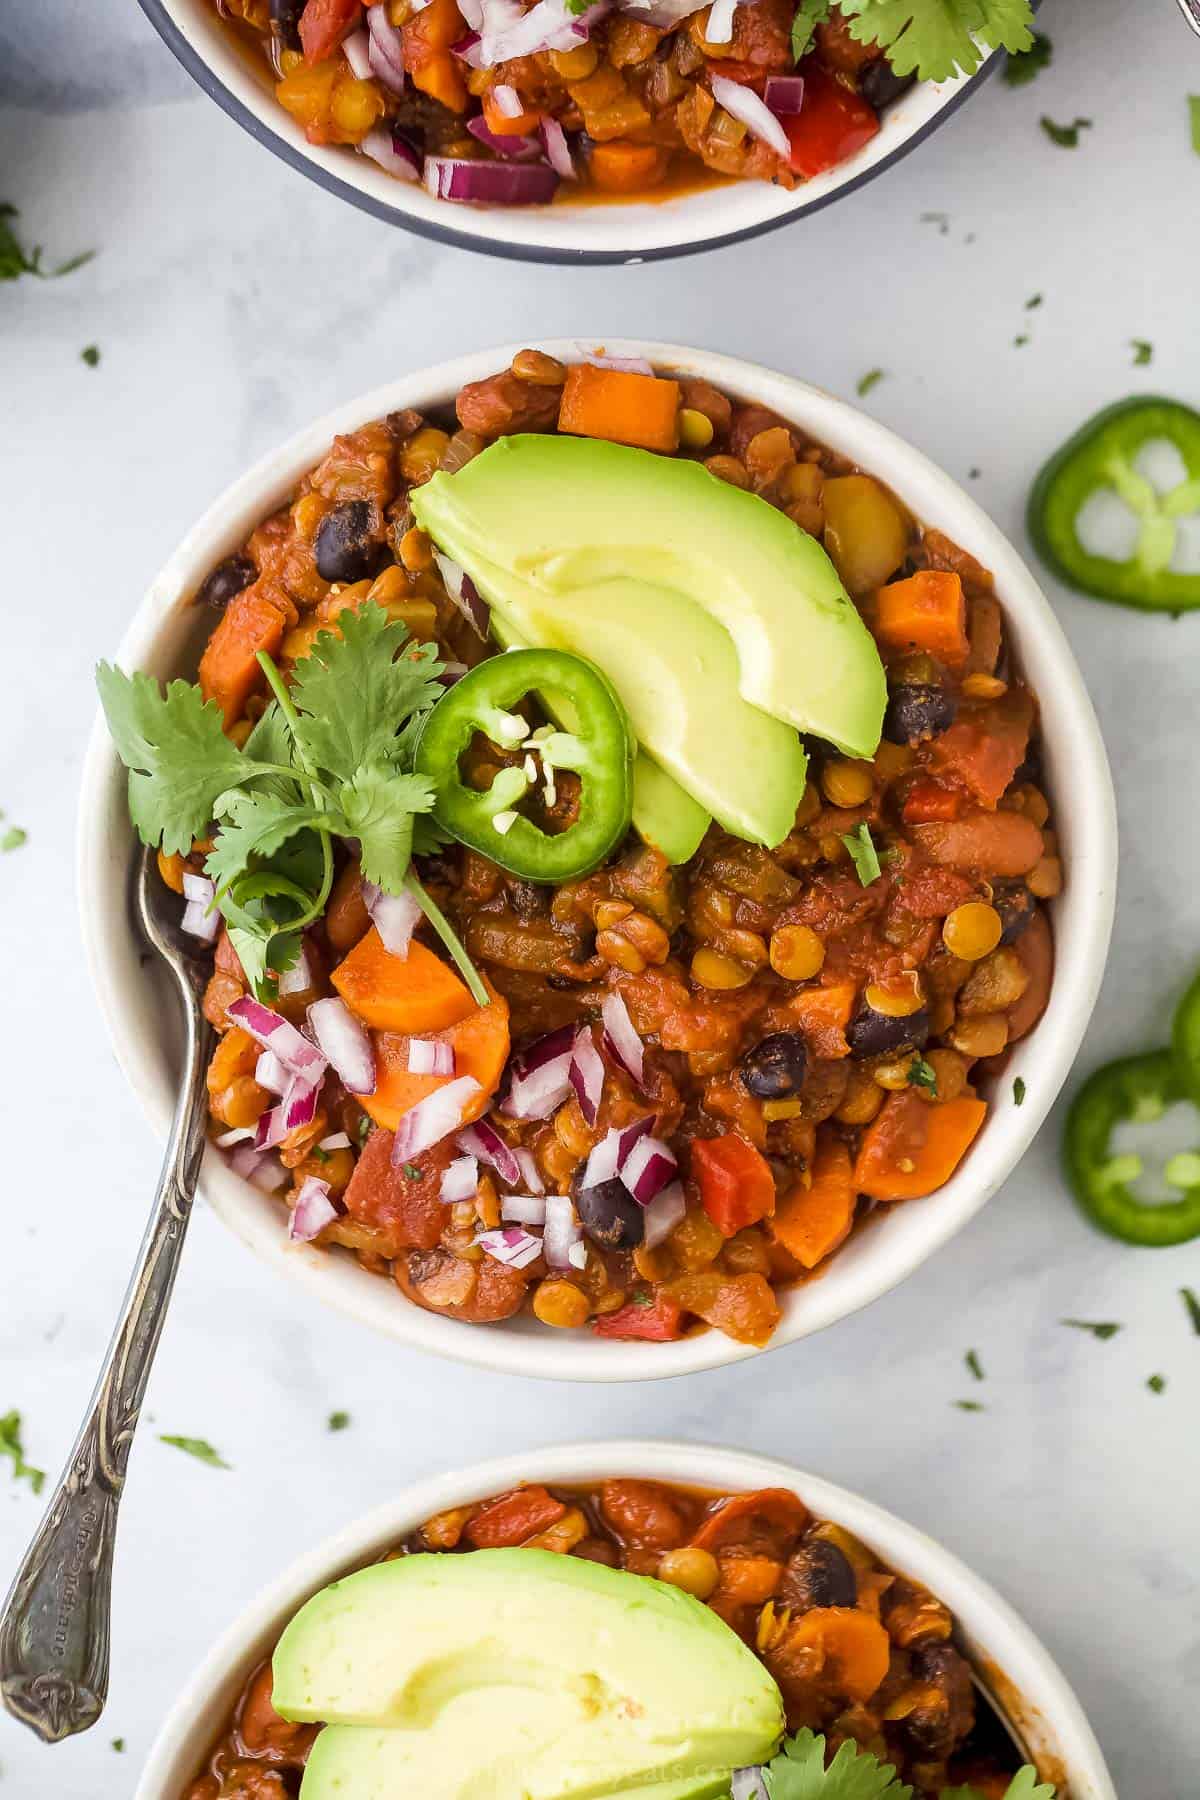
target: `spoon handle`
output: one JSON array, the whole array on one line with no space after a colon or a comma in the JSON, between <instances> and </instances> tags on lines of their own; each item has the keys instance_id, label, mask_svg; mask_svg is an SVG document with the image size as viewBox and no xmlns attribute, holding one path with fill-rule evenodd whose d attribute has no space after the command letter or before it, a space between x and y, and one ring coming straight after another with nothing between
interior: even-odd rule
<instances>
[{"instance_id":1,"label":"spoon handle","mask_svg":"<svg viewBox=\"0 0 1200 1800\"><path fill-rule=\"evenodd\" d=\"M1195 32L1200 36L1200 0L1177 0L1185 18Z\"/></svg>"},{"instance_id":2,"label":"spoon handle","mask_svg":"<svg viewBox=\"0 0 1200 1800\"><path fill-rule=\"evenodd\" d=\"M0 1618L0 1695L7 1710L49 1743L91 1728L102 1714L108 1691L112 1568L116 1524L130 1447L176 1274L204 1146L204 1072L210 1034L190 985L183 978L186 1030L184 1075L153 1207L126 1295L86 1416L41 1525L17 1573Z\"/></svg>"}]
</instances>

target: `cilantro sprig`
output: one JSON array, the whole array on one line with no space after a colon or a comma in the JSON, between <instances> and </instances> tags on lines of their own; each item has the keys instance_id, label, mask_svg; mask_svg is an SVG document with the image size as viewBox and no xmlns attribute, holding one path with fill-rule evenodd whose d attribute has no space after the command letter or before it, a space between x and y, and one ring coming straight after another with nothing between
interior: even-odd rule
<instances>
[{"instance_id":1,"label":"cilantro sprig","mask_svg":"<svg viewBox=\"0 0 1200 1800\"><path fill-rule=\"evenodd\" d=\"M898 1779L895 1769L849 1740L843 1742L831 1762L825 1766L825 1738L806 1728L784 1742L775 1758L761 1770L762 1783L770 1800L912 1800L913 1788ZM1012 1778L1003 1800L1056 1800L1053 1786L1039 1784L1036 1771L1027 1764ZM938 1800L983 1800L977 1789L969 1785L943 1789Z\"/></svg>"},{"instance_id":2,"label":"cilantro sprig","mask_svg":"<svg viewBox=\"0 0 1200 1800\"><path fill-rule=\"evenodd\" d=\"M960 73L974 74L990 50L1002 49L1019 56L1034 47L1033 14L1029 0L837 0L853 39L877 46L899 76L914 74L921 80L944 81ZM802 0L793 22L792 43L797 60L809 47L815 27L831 14L833 0Z\"/></svg>"},{"instance_id":3,"label":"cilantro sprig","mask_svg":"<svg viewBox=\"0 0 1200 1800\"><path fill-rule=\"evenodd\" d=\"M0 1417L0 1457L7 1457L12 1463L12 1477L14 1481L26 1480L34 1494L39 1494L45 1482L45 1472L27 1462L23 1448L21 1414L15 1409Z\"/></svg>"},{"instance_id":4,"label":"cilantro sprig","mask_svg":"<svg viewBox=\"0 0 1200 1800\"><path fill-rule=\"evenodd\" d=\"M51 270L42 265L42 249L40 245L27 252L19 241L12 221L18 217L18 207L6 202L0 204L0 280L14 280L24 276L33 276L42 279L58 278L73 272L93 259L95 252L91 250L75 255Z\"/></svg>"},{"instance_id":5,"label":"cilantro sprig","mask_svg":"<svg viewBox=\"0 0 1200 1800\"><path fill-rule=\"evenodd\" d=\"M188 854L195 839L213 836L204 867L216 886L216 902L247 977L261 1000L275 997L277 976L296 964L304 930L322 916L333 884L333 838L356 841L363 876L389 894L411 893L451 953L479 1005L490 998L459 940L410 867L412 855L435 852L446 840L431 816L434 786L411 768L417 730L441 694L436 646L412 642L405 628L374 603L339 615L337 631L322 631L287 682L268 654L257 654L273 698L241 749L224 733L221 709L194 684L175 679L163 691L150 676L99 664L96 681L113 741L127 769L130 813L142 842L170 854Z\"/></svg>"}]
</instances>

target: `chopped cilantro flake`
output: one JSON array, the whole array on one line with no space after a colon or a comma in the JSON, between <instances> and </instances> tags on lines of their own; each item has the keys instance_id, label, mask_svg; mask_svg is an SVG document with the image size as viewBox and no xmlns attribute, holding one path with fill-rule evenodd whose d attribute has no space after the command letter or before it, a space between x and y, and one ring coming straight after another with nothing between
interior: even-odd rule
<instances>
[{"instance_id":1,"label":"chopped cilantro flake","mask_svg":"<svg viewBox=\"0 0 1200 1800\"><path fill-rule=\"evenodd\" d=\"M1188 100L1192 148L1200 156L1200 95L1189 95Z\"/></svg>"},{"instance_id":2,"label":"chopped cilantro flake","mask_svg":"<svg viewBox=\"0 0 1200 1800\"><path fill-rule=\"evenodd\" d=\"M1040 292L1032 295L1025 303L1025 310L1030 311L1038 308L1043 305L1044 297Z\"/></svg>"},{"instance_id":3,"label":"chopped cilantro flake","mask_svg":"<svg viewBox=\"0 0 1200 1800\"><path fill-rule=\"evenodd\" d=\"M831 0L800 0L793 17L790 33L790 48L793 61L798 63L811 47L815 27L827 18L831 9Z\"/></svg>"},{"instance_id":4,"label":"chopped cilantro flake","mask_svg":"<svg viewBox=\"0 0 1200 1800\"><path fill-rule=\"evenodd\" d=\"M908 1068L906 1079L909 1085L925 1090L932 1096L936 1097L938 1089L936 1069L920 1055L914 1057Z\"/></svg>"},{"instance_id":5,"label":"chopped cilantro flake","mask_svg":"<svg viewBox=\"0 0 1200 1800\"><path fill-rule=\"evenodd\" d=\"M27 1480L34 1494L40 1493L45 1481L45 1472L29 1464L25 1459L21 1435L21 1414L13 1410L0 1417L0 1456L8 1457L12 1463L12 1476L14 1480Z\"/></svg>"},{"instance_id":6,"label":"chopped cilantro flake","mask_svg":"<svg viewBox=\"0 0 1200 1800\"><path fill-rule=\"evenodd\" d=\"M81 360L90 368L96 368L101 360L101 353L98 345L92 344L85 347L80 353Z\"/></svg>"},{"instance_id":7,"label":"chopped cilantro flake","mask_svg":"<svg viewBox=\"0 0 1200 1800\"><path fill-rule=\"evenodd\" d=\"M943 212L935 211L928 211L920 214L920 222L937 224L939 228L939 235L945 236L949 234L950 224L949 215Z\"/></svg>"},{"instance_id":8,"label":"chopped cilantro flake","mask_svg":"<svg viewBox=\"0 0 1200 1800\"><path fill-rule=\"evenodd\" d=\"M1106 1341L1114 1337L1122 1328L1121 1323L1109 1321L1091 1321L1075 1318L1063 1318L1059 1322L1065 1326L1090 1333L1101 1341Z\"/></svg>"},{"instance_id":9,"label":"chopped cilantro flake","mask_svg":"<svg viewBox=\"0 0 1200 1800\"><path fill-rule=\"evenodd\" d=\"M642 1290L638 1290L631 1296L631 1304L641 1308L648 1308L653 1306L654 1302L650 1294Z\"/></svg>"},{"instance_id":10,"label":"chopped cilantro flake","mask_svg":"<svg viewBox=\"0 0 1200 1800\"><path fill-rule=\"evenodd\" d=\"M841 840L848 850L854 864L861 886L867 887L880 877L882 872L880 858L873 841L867 821L861 821L853 832L841 835Z\"/></svg>"},{"instance_id":11,"label":"chopped cilantro flake","mask_svg":"<svg viewBox=\"0 0 1200 1800\"><path fill-rule=\"evenodd\" d=\"M121 1754L125 1752L126 1746L126 1740L122 1737L117 1737L111 1740L111 1747L114 1752Z\"/></svg>"},{"instance_id":12,"label":"chopped cilantro flake","mask_svg":"<svg viewBox=\"0 0 1200 1800\"><path fill-rule=\"evenodd\" d=\"M864 397L881 381L885 378L885 371L879 367L869 371L860 378L856 385L856 392L859 397Z\"/></svg>"},{"instance_id":13,"label":"chopped cilantro flake","mask_svg":"<svg viewBox=\"0 0 1200 1800\"><path fill-rule=\"evenodd\" d=\"M1146 1387L1155 1394L1161 1394L1165 1389L1167 1385L1166 1377L1157 1373L1150 1376L1146 1382Z\"/></svg>"},{"instance_id":14,"label":"chopped cilantro flake","mask_svg":"<svg viewBox=\"0 0 1200 1800\"><path fill-rule=\"evenodd\" d=\"M982 473L981 469L977 466L972 466L968 471L968 477L972 480L976 480L980 478Z\"/></svg>"},{"instance_id":15,"label":"chopped cilantro flake","mask_svg":"<svg viewBox=\"0 0 1200 1800\"><path fill-rule=\"evenodd\" d=\"M1093 121L1089 118L1077 117L1070 123L1060 125L1044 114L1040 119L1041 128L1049 139L1060 147L1073 148L1078 147L1080 130L1091 128Z\"/></svg>"},{"instance_id":16,"label":"chopped cilantro flake","mask_svg":"<svg viewBox=\"0 0 1200 1800\"><path fill-rule=\"evenodd\" d=\"M973 1377L978 1381L984 1380L985 1376L981 1361L977 1351L973 1349L967 1352L964 1358L965 1365Z\"/></svg>"},{"instance_id":17,"label":"chopped cilantro flake","mask_svg":"<svg viewBox=\"0 0 1200 1800\"><path fill-rule=\"evenodd\" d=\"M332 1432L338 1432L346 1429L351 1421L350 1414L342 1409L330 1413L327 1422L327 1429Z\"/></svg>"},{"instance_id":18,"label":"chopped cilantro flake","mask_svg":"<svg viewBox=\"0 0 1200 1800\"><path fill-rule=\"evenodd\" d=\"M1013 1097L1014 1105L1021 1106L1025 1100L1027 1091L1026 1084L1023 1078L1019 1076L1014 1079L1013 1086Z\"/></svg>"},{"instance_id":19,"label":"chopped cilantro flake","mask_svg":"<svg viewBox=\"0 0 1200 1800\"><path fill-rule=\"evenodd\" d=\"M1029 344L1031 340L1030 335L1026 333L1016 335L1013 341L1014 347L1023 347Z\"/></svg>"},{"instance_id":20,"label":"chopped cilantro flake","mask_svg":"<svg viewBox=\"0 0 1200 1800\"><path fill-rule=\"evenodd\" d=\"M421 1180L423 1172L417 1164L410 1162L403 1163L403 1172L406 1178L411 1181Z\"/></svg>"},{"instance_id":21,"label":"chopped cilantro flake","mask_svg":"<svg viewBox=\"0 0 1200 1800\"><path fill-rule=\"evenodd\" d=\"M1145 366L1151 364L1153 357L1153 345L1150 341L1136 338L1129 341L1134 352L1133 361L1134 366Z\"/></svg>"},{"instance_id":22,"label":"chopped cilantro flake","mask_svg":"<svg viewBox=\"0 0 1200 1800\"><path fill-rule=\"evenodd\" d=\"M10 826L0 834L0 852L11 852L23 846L27 841L28 833L23 829L16 826Z\"/></svg>"},{"instance_id":23,"label":"chopped cilantro flake","mask_svg":"<svg viewBox=\"0 0 1200 1800\"><path fill-rule=\"evenodd\" d=\"M1200 1299L1191 1287L1183 1287L1179 1291L1187 1312L1193 1329L1196 1334L1200 1336Z\"/></svg>"},{"instance_id":24,"label":"chopped cilantro flake","mask_svg":"<svg viewBox=\"0 0 1200 1800\"><path fill-rule=\"evenodd\" d=\"M959 1399L952 1402L957 1409L967 1412L976 1413L986 1411L985 1406L980 1402L972 1400Z\"/></svg>"},{"instance_id":25,"label":"chopped cilantro flake","mask_svg":"<svg viewBox=\"0 0 1200 1800\"><path fill-rule=\"evenodd\" d=\"M1035 31L1029 49L1009 55L1004 71L1004 78L1007 84L1014 87L1027 84L1035 79L1040 72L1051 64L1053 57L1053 47L1051 39L1045 34Z\"/></svg>"},{"instance_id":26,"label":"chopped cilantro flake","mask_svg":"<svg viewBox=\"0 0 1200 1800\"><path fill-rule=\"evenodd\" d=\"M160 1434L160 1441L169 1446L174 1447L202 1462L214 1468L226 1469L230 1467L207 1440L192 1437Z\"/></svg>"},{"instance_id":27,"label":"chopped cilantro flake","mask_svg":"<svg viewBox=\"0 0 1200 1800\"><path fill-rule=\"evenodd\" d=\"M37 245L29 253L24 250L18 240L11 221L18 217L18 209L10 203L0 203L0 280L14 280L22 276L29 275L44 279L65 276L91 260L96 252L90 251L79 254L50 271L42 267L42 247Z\"/></svg>"}]
</instances>

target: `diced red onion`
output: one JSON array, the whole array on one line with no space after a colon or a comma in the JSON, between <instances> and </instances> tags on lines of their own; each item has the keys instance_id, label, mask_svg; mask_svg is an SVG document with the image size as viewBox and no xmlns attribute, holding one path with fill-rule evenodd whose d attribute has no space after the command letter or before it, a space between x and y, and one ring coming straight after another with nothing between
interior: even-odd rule
<instances>
[{"instance_id":1,"label":"diced red onion","mask_svg":"<svg viewBox=\"0 0 1200 1800\"><path fill-rule=\"evenodd\" d=\"M467 129L474 137L497 155L511 159L526 161L537 159L539 155L539 140L532 135L499 134L491 130L482 114L467 120Z\"/></svg>"},{"instance_id":2,"label":"diced red onion","mask_svg":"<svg viewBox=\"0 0 1200 1800\"><path fill-rule=\"evenodd\" d=\"M359 148L391 175L408 182L419 182L421 173L421 162L417 153L400 134L384 126L372 128L360 142Z\"/></svg>"},{"instance_id":3,"label":"diced red onion","mask_svg":"<svg viewBox=\"0 0 1200 1800\"><path fill-rule=\"evenodd\" d=\"M733 1770L731 1784L732 1800L767 1800L767 1792L764 1784L762 1768L758 1766L748 1766Z\"/></svg>"},{"instance_id":4,"label":"diced red onion","mask_svg":"<svg viewBox=\"0 0 1200 1800\"><path fill-rule=\"evenodd\" d=\"M452 1161L444 1172L439 1192L441 1200L449 1204L473 1199L477 1192L479 1183L478 1162L474 1156L465 1155Z\"/></svg>"},{"instance_id":5,"label":"diced red onion","mask_svg":"<svg viewBox=\"0 0 1200 1800\"><path fill-rule=\"evenodd\" d=\"M730 45L733 34L734 18L739 0L713 0L704 28L703 35L706 43L721 46Z\"/></svg>"},{"instance_id":6,"label":"diced red onion","mask_svg":"<svg viewBox=\"0 0 1200 1800\"><path fill-rule=\"evenodd\" d=\"M507 118L516 118L521 116L525 110L516 88L508 83L494 84L490 90L490 97L498 113Z\"/></svg>"},{"instance_id":7,"label":"diced red onion","mask_svg":"<svg viewBox=\"0 0 1200 1800\"><path fill-rule=\"evenodd\" d=\"M560 178L549 165L540 163L490 162L444 157L427 156L424 168L424 185L434 198L448 201L492 205L526 205L545 204L552 200Z\"/></svg>"},{"instance_id":8,"label":"diced red onion","mask_svg":"<svg viewBox=\"0 0 1200 1800\"><path fill-rule=\"evenodd\" d=\"M364 904L386 950L391 954L403 959L407 957L413 933L423 915L419 903L410 893L386 894L374 883L363 882L362 889Z\"/></svg>"},{"instance_id":9,"label":"diced red onion","mask_svg":"<svg viewBox=\"0 0 1200 1800\"><path fill-rule=\"evenodd\" d=\"M621 0L621 10L638 21L665 30L670 30L702 8L703 0L699 6L692 0Z\"/></svg>"},{"instance_id":10,"label":"diced red onion","mask_svg":"<svg viewBox=\"0 0 1200 1800\"><path fill-rule=\"evenodd\" d=\"M644 1079L644 1045L633 1024L624 1001L618 992L610 992L604 999L601 1010L604 1047L629 1077L641 1087Z\"/></svg>"},{"instance_id":11,"label":"diced red onion","mask_svg":"<svg viewBox=\"0 0 1200 1800\"><path fill-rule=\"evenodd\" d=\"M545 1227L543 1233L543 1250L547 1264L551 1268L565 1268L570 1266L570 1251L572 1246L582 1241L582 1232L570 1196L550 1195L545 1202Z\"/></svg>"},{"instance_id":12,"label":"diced red onion","mask_svg":"<svg viewBox=\"0 0 1200 1800\"><path fill-rule=\"evenodd\" d=\"M370 55L370 38L368 30L363 26L343 38L341 47L352 72L357 80L370 80L373 73Z\"/></svg>"},{"instance_id":13,"label":"diced red onion","mask_svg":"<svg viewBox=\"0 0 1200 1800\"><path fill-rule=\"evenodd\" d=\"M335 1150L352 1148L351 1139L347 1133L340 1131L329 1135L320 1140L318 1147L321 1151L331 1152Z\"/></svg>"},{"instance_id":14,"label":"diced red onion","mask_svg":"<svg viewBox=\"0 0 1200 1800\"><path fill-rule=\"evenodd\" d=\"M472 57L472 52L476 52L481 40L479 30L471 30L451 46L451 53L470 63Z\"/></svg>"},{"instance_id":15,"label":"diced red onion","mask_svg":"<svg viewBox=\"0 0 1200 1800\"><path fill-rule=\"evenodd\" d=\"M489 632L490 609L479 594L472 581L460 565L435 548L433 554L448 595L479 636L486 641ZM474 165L481 168L489 165Z\"/></svg>"},{"instance_id":16,"label":"diced red onion","mask_svg":"<svg viewBox=\"0 0 1200 1800\"><path fill-rule=\"evenodd\" d=\"M376 1059L370 1036L340 998L328 997L313 1003L306 1012L309 1028L349 1093L368 1096L376 1090Z\"/></svg>"},{"instance_id":17,"label":"diced red onion","mask_svg":"<svg viewBox=\"0 0 1200 1800\"><path fill-rule=\"evenodd\" d=\"M525 1225L544 1225L547 1214L547 1201L545 1197L526 1194L504 1195L501 1200L501 1215L504 1220Z\"/></svg>"},{"instance_id":18,"label":"diced red onion","mask_svg":"<svg viewBox=\"0 0 1200 1800\"><path fill-rule=\"evenodd\" d=\"M481 1091L479 1082L469 1076L463 1076L432 1092L401 1116L396 1128L391 1157L392 1165L397 1166L419 1155L446 1137L460 1125L465 1107Z\"/></svg>"},{"instance_id":19,"label":"diced red onion","mask_svg":"<svg viewBox=\"0 0 1200 1800\"><path fill-rule=\"evenodd\" d=\"M313 986L313 978L306 948L302 945L295 964L278 976L278 994L283 997L308 990Z\"/></svg>"},{"instance_id":20,"label":"diced red onion","mask_svg":"<svg viewBox=\"0 0 1200 1800\"><path fill-rule=\"evenodd\" d=\"M602 354L588 354L584 360L595 366L626 372L653 376L655 372L651 363L647 359L635 358L612 357Z\"/></svg>"},{"instance_id":21,"label":"diced red onion","mask_svg":"<svg viewBox=\"0 0 1200 1800\"><path fill-rule=\"evenodd\" d=\"M686 1198L682 1182L673 1181L656 1195L645 1208L643 1217L644 1233L644 1244L647 1249L654 1249L671 1234L686 1214Z\"/></svg>"},{"instance_id":22,"label":"diced red onion","mask_svg":"<svg viewBox=\"0 0 1200 1800\"><path fill-rule=\"evenodd\" d=\"M568 1262L570 1266L579 1270L585 1270L587 1266L588 1254L586 1243L581 1239L577 1242L573 1243L568 1250Z\"/></svg>"},{"instance_id":23,"label":"diced red onion","mask_svg":"<svg viewBox=\"0 0 1200 1800\"><path fill-rule=\"evenodd\" d=\"M213 942L219 934L222 921L220 913L214 908L210 910L206 903L195 900L189 900L184 907L180 923L182 930L207 943Z\"/></svg>"},{"instance_id":24,"label":"diced red onion","mask_svg":"<svg viewBox=\"0 0 1200 1800\"><path fill-rule=\"evenodd\" d=\"M255 1070L255 1082L269 1091L281 1095L289 1088L292 1076L272 1050L264 1050L259 1056Z\"/></svg>"},{"instance_id":25,"label":"diced red onion","mask_svg":"<svg viewBox=\"0 0 1200 1800\"><path fill-rule=\"evenodd\" d=\"M506 1184L514 1187L521 1181L522 1173L516 1154L503 1137L487 1119L481 1119L458 1134L457 1143L462 1150L477 1157L492 1167Z\"/></svg>"},{"instance_id":26,"label":"diced red onion","mask_svg":"<svg viewBox=\"0 0 1200 1800\"><path fill-rule=\"evenodd\" d=\"M216 1146L223 1149L232 1147L233 1145L253 1139L256 1134L256 1128L251 1126L233 1128L219 1136L214 1141Z\"/></svg>"},{"instance_id":27,"label":"diced red onion","mask_svg":"<svg viewBox=\"0 0 1200 1800\"><path fill-rule=\"evenodd\" d=\"M227 1015L266 1049L273 1051L287 1069L312 1081L317 1081L324 1072L327 1060L321 1051L284 1018L250 996L246 994L226 1007Z\"/></svg>"},{"instance_id":28,"label":"diced red onion","mask_svg":"<svg viewBox=\"0 0 1200 1800\"><path fill-rule=\"evenodd\" d=\"M767 79L764 89L764 100L771 112L779 116L794 116L802 111L805 84L803 76L772 76Z\"/></svg>"},{"instance_id":29,"label":"diced red onion","mask_svg":"<svg viewBox=\"0 0 1200 1800\"><path fill-rule=\"evenodd\" d=\"M465 53L467 59L475 68L489 68L512 59L553 50L569 50L586 41L593 23L611 9L611 0L604 0L576 16L568 10L567 0L540 0L526 12L515 0L483 0L479 8L479 39Z\"/></svg>"},{"instance_id":30,"label":"diced red onion","mask_svg":"<svg viewBox=\"0 0 1200 1800\"><path fill-rule=\"evenodd\" d=\"M569 1068L569 1080L586 1123L593 1127L597 1121L606 1072L604 1062L595 1046L590 1028L582 1025L575 1034Z\"/></svg>"},{"instance_id":31,"label":"diced red onion","mask_svg":"<svg viewBox=\"0 0 1200 1800\"><path fill-rule=\"evenodd\" d=\"M274 1193L286 1184L289 1178L289 1172L272 1156L263 1155L259 1157L258 1165L250 1172L249 1179L251 1184L263 1192Z\"/></svg>"},{"instance_id":32,"label":"diced red onion","mask_svg":"<svg viewBox=\"0 0 1200 1800\"><path fill-rule=\"evenodd\" d=\"M264 1159L256 1149L253 1143L243 1143L234 1151L229 1160L233 1172L247 1179Z\"/></svg>"},{"instance_id":33,"label":"diced red onion","mask_svg":"<svg viewBox=\"0 0 1200 1800\"><path fill-rule=\"evenodd\" d=\"M520 1269L529 1266L542 1254L542 1242L516 1225L486 1231L479 1234L474 1240L487 1254L505 1265Z\"/></svg>"},{"instance_id":34,"label":"diced red onion","mask_svg":"<svg viewBox=\"0 0 1200 1800\"><path fill-rule=\"evenodd\" d=\"M411 1038L409 1042L408 1071L412 1074L442 1076L452 1076L455 1072L455 1054L452 1046L442 1040Z\"/></svg>"},{"instance_id":35,"label":"diced red onion","mask_svg":"<svg viewBox=\"0 0 1200 1800\"><path fill-rule=\"evenodd\" d=\"M279 1104L261 1115L256 1129L255 1146L260 1152L276 1147L292 1132L311 1124L315 1117L322 1076L315 1084L294 1076Z\"/></svg>"},{"instance_id":36,"label":"diced red onion","mask_svg":"<svg viewBox=\"0 0 1200 1800\"><path fill-rule=\"evenodd\" d=\"M725 110L745 124L752 134L781 157L788 158L791 154L791 145L786 132L775 114L768 108L763 99L748 86L725 77L713 75L709 78L713 97Z\"/></svg>"},{"instance_id":37,"label":"diced red onion","mask_svg":"<svg viewBox=\"0 0 1200 1800\"><path fill-rule=\"evenodd\" d=\"M628 1158L637 1142L652 1130L654 1122L653 1115L647 1115L618 1130L618 1168L623 1169Z\"/></svg>"},{"instance_id":38,"label":"diced red onion","mask_svg":"<svg viewBox=\"0 0 1200 1800\"><path fill-rule=\"evenodd\" d=\"M207 908L211 905L215 897L215 883L208 877L185 870L182 877L183 893L187 901L197 903Z\"/></svg>"},{"instance_id":39,"label":"diced red onion","mask_svg":"<svg viewBox=\"0 0 1200 1800\"><path fill-rule=\"evenodd\" d=\"M337 1209L329 1198L330 1192L329 1184L311 1175L302 1184L292 1208L288 1236L292 1242L311 1242L328 1225L338 1217Z\"/></svg>"},{"instance_id":40,"label":"diced red onion","mask_svg":"<svg viewBox=\"0 0 1200 1800\"><path fill-rule=\"evenodd\" d=\"M500 1109L509 1116L521 1119L544 1119L556 1110L571 1092L571 1074L575 1037L573 1028L566 1026L541 1038L518 1055L511 1064L509 1087Z\"/></svg>"},{"instance_id":41,"label":"diced red onion","mask_svg":"<svg viewBox=\"0 0 1200 1800\"><path fill-rule=\"evenodd\" d=\"M585 1166L580 1186L589 1188L600 1185L620 1172L637 1142L651 1130L654 1122L653 1116L646 1116L623 1128L611 1128L592 1150Z\"/></svg>"},{"instance_id":42,"label":"diced red onion","mask_svg":"<svg viewBox=\"0 0 1200 1800\"><path fill-rule=\"evenodd\" d=\"M403 42L400 30L390 22L385 3L369 7L367 11L367 23L370 41L370 62L372 71L394 94L403 94L405 87L405 74L403 58Z\"/></svg>"},{"instance_id":43,"label":"diced red onion","mask_svg":"<svg viewBox=\"0 0 1200 1800\"><path fill-rule=\"evenodd\" d=\"M644 1207L665 1187L677 1177L678 1169L676 1157L668 1145L661 1139L651 1135L645 1135L631 1148L620 1168L621 1179L635 1200Z\"/></svg>"},{"instance_id":44,"label":"diced red onion","mask_svg":"<svg viewBox=\"0 0 1200 1800\"><path fill-rule=\"evenodd\" d=\"M563 180L574 180L579 177L563 126L554 118L545 115L539 124L538 135L549 164Z\"/></svg>"},{"instance_id":45,"label":"diced red onion","mask_svg":"<svg viewBox=\"0 0 1200 1800\"><path fill-rule=\"evenodd\" d=\"M521 1178L530 1194L536 1196L544 1194L544 1185L536 1159L531 1150L519 1146L514 1152L520 1169Z\"/></svg>"}]
</instances>

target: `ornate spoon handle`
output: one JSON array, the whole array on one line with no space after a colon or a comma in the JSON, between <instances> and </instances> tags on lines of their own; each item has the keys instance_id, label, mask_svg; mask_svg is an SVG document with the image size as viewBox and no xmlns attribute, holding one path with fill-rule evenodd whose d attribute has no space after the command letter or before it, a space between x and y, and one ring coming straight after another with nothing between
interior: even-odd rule
<instances>
[{"instance_id":1,"label":"ornate spoon handle","mask_svg":"<svg viewBox=\"0 0 1200 1800\"><path fill-rule=\"evenodd\" d=\"M87 1414L40 1527L16 1575L0 1620L0 1695L7 1710L50 1743L88 1729L99 1719L108 1695L112 1564L117 1515L134 1431L177 1270L204 1144L204 1069L209 1036L192 987L178 970L185 997L186 1029L185 1070L155 1202L117 1324Z\"/></svg>"},{"instance_id":2,"label":"ornate spoon handle","mask_svg":"<svg viewBox=\"0 0 1200 1800\"><path fill-rule=\"evenodd\" d=\"M1200 0L1177 0L1185 18L1195 32L1200 36Z\"/></svg>"}]
</instances>

